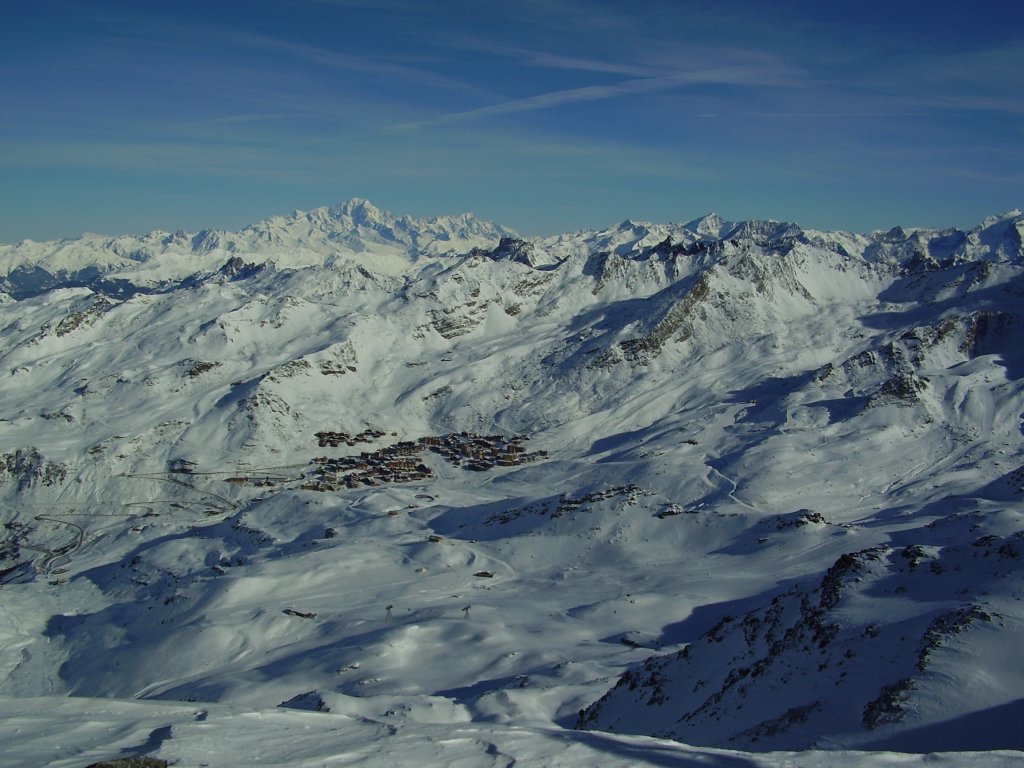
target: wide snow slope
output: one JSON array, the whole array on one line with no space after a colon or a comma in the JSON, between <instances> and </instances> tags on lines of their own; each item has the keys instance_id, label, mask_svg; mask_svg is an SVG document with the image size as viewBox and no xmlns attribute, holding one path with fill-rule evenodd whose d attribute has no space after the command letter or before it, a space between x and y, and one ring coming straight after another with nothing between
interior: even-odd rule
<instances>
[{"instance_id":1,"label":"wide snow slope","mask_svg":"<svg viewBox=\"0 0 1024 768\"><path fill-rule=\"evenodd\" d=\"M74 765L143 752L184 764L366 764L849 765L923 762L896 752L948 752L939 762L1001 765L1024 761L1018 723L1024 710L1024 514L1022 288L1024 215L989 218L972 232L915 230L861 235L813 232L774 222L726 223L713 214L680 226L626 222L608 229L529 241L467 216L414 221L354 200L339 207L272 219L240 232L32 243L2 248L0 467L0 687L5 764Z\"/></svg>"}]
</instances>

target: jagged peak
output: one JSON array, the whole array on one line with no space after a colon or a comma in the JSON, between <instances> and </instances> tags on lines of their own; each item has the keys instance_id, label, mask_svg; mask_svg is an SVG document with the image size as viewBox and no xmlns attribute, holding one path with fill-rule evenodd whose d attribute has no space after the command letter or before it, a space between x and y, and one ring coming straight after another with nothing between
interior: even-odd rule
<instances>
[{"instance_id":1,"label":"jagged peak","mask_svg":"<svg viewBox=\"0 0 1024 768\"><path fill-rule=\"evenodd\" d=\"M972 231L978 233L988 233L986 232L998 233L1000 236L1011 231L1019 231L1024 223L1024 215L1018 210L1014 210L1003 214L987 217Z\"/></svg>"},{"instance_id":2,"label":"jagged peak","mask_svg":"<svg viewBox=\"0 0 1024 768\"><path fill-rule=\"evenodd\" d=\"M396 217L389 212L382 210L365 198L353 197L348 200L327 210L337 218L347 217L358 223L371 225L381 223L387 220L393 221Z\"/></svg>"},{"instance_id":3,"label":"jagged peak","mask_svg":"<svg viewBox=\"0 0 1024 768\"><path fill-rule=\"evenodd\" d=\"M737 223L722 234L723 238L735 238L752 239L760 241L775 241L795 238L803 234L803 230L798 225L788 222L782 222L770 220L748 220Z\"/></svg>"},{"instance_id":4,"label":"jagged peak","mask_svg":"<svg viewBox=\"0 0 1024 768\"><path fill-rule=\"evenodd\" d=\"M521 238L508 236L503 236L497 247L487 253L492 259L516 262L533 268L543 261L539 257L534 244Z\"/></svg>"},{"instance_id":5,"label":"jagged peak","mask_svg":"<svg viewBox=\"0 0 1024 768\"><path fill-rule=\"evenodd\" d=\"M981 223L980 228L984 229L1000 223L1014 220L1024 218L1024 213L1019 209L1012 209L1004 213L992 215L984 218Z\"/></svg>"},{"instance_id":6,"label":"jagged peak","mask_svg":"<svg viewBox=\"0 0 1024 768\"><path fill-rule=\"evenodd\" d=\"M616 228L620 230L647 230L651 226L650 222L639 221L631 218L625 218Z\"/></svg>"},{"instance_id":7,"label":"jagged peak","mask_svg":"<svg viewBox=\"0 0 1024 768\"><path fill-rule=\"evenodd\" d=\"M994 258L1018 261L1024 257L1024 217L1018 209L999 216L988 217L976 228L967 235L967 240L972 243L977 243Z\"/></svg>"},{"instance_id":8,"label":"jagged peak","mask_svg":"<svg viewBox=\"0 0 1024 768\"><path fill-rule=\"evenodd\" d=\"M717 212L711 212L685 223L684 228L700 236L722 237L723 232L727 229L733 226L731 222L726 222Z\"/></svg>"},{"instance_id":9,"label":"jagged peak","mask_svg":"<svg viewBox=\"0 0 1024 768\"><path fill-rule=\"evenodd\" d=\"M718 213L712 212L686 223L682 227L700 238L724 240L731 239L749 239L761 242L769 242L797 238L804 234L804 230L798 225L790 222L782 222L771 219L752 219L736 222L726 221Z\"/></svg>"}]
</instances>

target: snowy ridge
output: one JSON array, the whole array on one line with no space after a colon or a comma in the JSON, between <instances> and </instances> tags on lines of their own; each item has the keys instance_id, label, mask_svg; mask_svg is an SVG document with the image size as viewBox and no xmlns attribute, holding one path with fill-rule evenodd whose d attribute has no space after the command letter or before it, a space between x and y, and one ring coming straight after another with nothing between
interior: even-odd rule
<instances>
[{"instance_id":1,"label":"snowy ridge","mask_svg":"<svg viewBox=\"0 0 1024 768\"><path fill-rule=\"evenodd\" d=\"M799 748L801 765L853 765L924 761L883 751L944 751L951 765L963 750L1017 750L1024 584L1024 352L1024 214L993 216L971 231L906 229L863 235L809 231L777 221L727 222L712 214L681 225L626 221L603 230L530 239L468 215L415 220L357 201L263 221L241 231L27 243L0 248L0 374L4 380L0 459L0 704L2 729L23 728L10 764L76 765L127 753L190 762L205 750L233 765L257 751L242 723L263 722L275 764L317 765L341 755L373 764L545 762L565 748L565 764L785 764ZM76 725L67 742L91 760L46 751L63 717ZM1021 752L972 752L968 760L993 766L1022 762ZM283 752L280 739L298 727L318 735Z\"/></svg>"},{"instance_id":2,"label":"snowy ridge","mask_svg":"<svg viewBox=\"0 0 1024 768\"><path fill-rule=\"evenodd\" d=\"M471 215L422 219L394 216L356 197L340 205L269 218L235 233L208 229L195 233L156 231L140 237L125 236L110 238L90 234L71 240L38 243L31 241L0 247L0 272L5 273L7 290L23 296L66 284L89 285L103 289L110 283L126 280L137 288L159 288L214 273L232 258L259 265L270 261L282 268L352 262L385 274L402 273L417 256L465 252L515 234L512 230L482 221Z\"/></svg>"}]
</instances>

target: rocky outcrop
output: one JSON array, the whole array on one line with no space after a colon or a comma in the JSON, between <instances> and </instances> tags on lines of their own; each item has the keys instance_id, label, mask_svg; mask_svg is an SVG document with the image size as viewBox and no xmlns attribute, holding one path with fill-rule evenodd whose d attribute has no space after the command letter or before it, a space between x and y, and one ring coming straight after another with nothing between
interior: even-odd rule
<instances>
[{"instance_id":1,"label":"rocky outcrop","mask_svg":"<svg viewBox=\"0 0 1024 768\"><path fill-rule=\"evenodd\" d=\"M8 453L0 454L0 486L10 483L20 492L39 486L53 486L61 484L67 479L68 467L62 463L49 461L35 448L24 448Z\"/></svg>"},{"instance_id":2,"label":"rocky outcrop","mask_svg":"<svg viewBox=\"0 0 1024 768\"><path fill-rule=\"evenodd\" d=\"M675 654L654 657L628 670L605 696L581 712L577 727L646 734L696 744L754 750L815 747L817 733L842 734L853 743L877 730L921 723L923 704L958 671L950 656L974 635L992 627L1020 632L1019 623L1006 620L1000 608L1024 583L1024 530L1007 535L988 534L968 544L928 543L874 547L841 555L811 590L797 585L770 599L764 607L739 615L726 615L697 640Z\"/></svg>"}]
</instances>

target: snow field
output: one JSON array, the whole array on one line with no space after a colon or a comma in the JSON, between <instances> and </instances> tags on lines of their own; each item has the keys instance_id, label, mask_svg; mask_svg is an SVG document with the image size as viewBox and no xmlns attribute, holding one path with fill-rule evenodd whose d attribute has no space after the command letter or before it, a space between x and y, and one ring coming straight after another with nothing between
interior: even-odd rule
<instances>
[{"instance_id":1,"label":"snow field","mask_svg":"<svg viewBox=\"0 0 1024 768\"><path fill-rule=\"evenodd\" d=\"M6 526L0 623L1 763L73 765L147 751L179 764L754 765L1020 764L1012 723L1020 712L1022 448L1018 351L1020 251L1008 252L1000 219L958 251L929 233L877 236L811 233L769 222L726 223L711 217L684 226L635 223L530 243L534 266L480 251L511 232L470 219L407 220L356 203L264 222L241 233L156 234L132 243L87 239L75 245L27 244L0 254L14 263L73 271L91 266L153 292L118 296L97 310L92 288L57 288L0 305L0 373L7 382L0 514ZM526 449L549 451L536 463L472 473L424 452L431 479L323 493L301 489L314 461L463 429L476 434L527 435ZM315 431L384 431L370 443L321 449ZM604 708L576 732L577 715L612 689ZM933 745L947 754L897 754Z\"/></svg>"}]
</instances>

